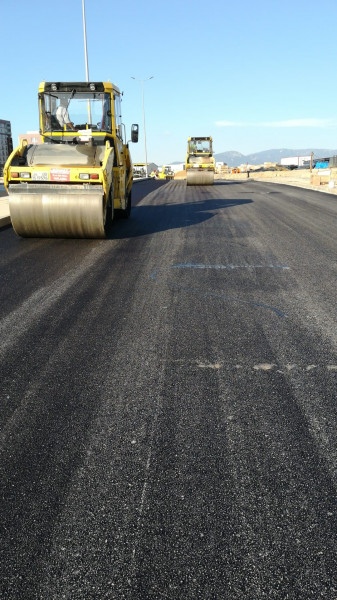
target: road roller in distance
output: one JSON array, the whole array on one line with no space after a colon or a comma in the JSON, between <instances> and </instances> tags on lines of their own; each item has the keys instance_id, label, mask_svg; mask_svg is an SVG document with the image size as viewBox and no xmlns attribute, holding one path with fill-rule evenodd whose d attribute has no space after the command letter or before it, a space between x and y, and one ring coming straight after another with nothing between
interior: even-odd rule
<instances>
[{"instance_id":1,"label":"road roller in distance","mask_svg":"<svg viewBox=\"0 0 337 600\"><path fill-rule=\"evenodd\" d=\"M4 169L4 183L8 193L11 220L15 232L21 237L104 238L114 216L129 217L131 209L131 193L133 177L132 163L121 113L121 94L118 87L109 82L41 82L38 93L41 144L29 144L24 138L10 155ZM131 142L138 142L138 124L131 126Z\"/></svg>"},{"instance_id":2,"label":"road roller in distance","mask_svg":"<svg viewBox=\"0 0 337 600\"><path fill-rule=\"evenodd\" d=\"M187 185L210 185L214 183L215 164L215 160L213 156L212 139L211 137L190 137L188 140L187 154L185 164Z\"/></svg>"},{"instance_id":3,"label":"road roller in distance","mask_svg":"<svg viewBox=\"0 0 337 600\"><path fill-rule=\"evenodd\" d=\"M158 179L160 179L168 181L174 179L174 172L171 166L169 166L163 165L160 172L159 171Z\"/></svg>"}]
</instances>

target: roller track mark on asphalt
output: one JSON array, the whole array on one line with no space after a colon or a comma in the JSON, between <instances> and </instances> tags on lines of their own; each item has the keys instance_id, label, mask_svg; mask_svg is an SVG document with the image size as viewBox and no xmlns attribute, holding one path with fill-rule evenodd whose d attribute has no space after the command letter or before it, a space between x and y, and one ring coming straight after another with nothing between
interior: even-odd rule
<instances>
[{"instance_id":1,"label":"roller track mark on asphalt","mask_svg":"<svg viewBox=\"0 0 337 600\"><path fill-rule=\"evenodd\" d=\"M132 590L133 583L136 577L136 566L137 550L140 544L141 532L141 527L146 499L148 491L151 465L154 449L154 443L159 415L162 409L162 399L160 395L158 395L154 408L154 413L149 434L149 443L144 472L144 481L138 507L138 514L136 522L136 529L130 559L130 575L128 579L128 584L131 590ZM163 379L165 371L163 369L160 379Z\"/></svg>"},{"instance_id":2,"label":"roller track mark on asphalt","mask_svg":"<svg viewBox=\"0 0 337 600\"><path fill-rule=\"evenodd\" d=\"M185 269L204 269L223 270L246 269L260 269L265 268L285 270L289 270L290 268L284 265L208 265L189 263L180 263L182 264L172 265L168 267L160 267L156 269L151 273L150 278L154 281L163 285L195 294L201 295L203 296L222 299L236 303L242 303L272 311L282 318L286 318L288 315L284 312L273 306L260 302L252 301L241 298L234 298L227 295L209 291L205 291L198 289L189 287L172 282L167 282L160 278L159 272L164 270Z\"/></svg>"},{"instance_id":3,"label":"roller track mark on asphalt","mask_svg":"<svg viewBox=\"0 0 337 600\"><path fill-rule=\"evenodd\" d=\"M174 269L192 268L197 269L208 269L223 270L246 269L258 269L267 268L285 270L290 270L290 267L283 265L271 265L273 264L265 265L226 265L218 264L212 265L193 263L180 263L182 264L173 265L167 268Z\"/></svg>"},{"instance_id":4,"label":"roller track mark on asphalt","mask_svg":"<svg viewBox=\"0 0 337 600\"><path fill-rule=\"evenodd\" d=\"M25 335L32 326L42 318L40 317L53 307L67 291L89 272L94 272L94 267L97 262L101 260L103 256L111 251L110 246L101 241L93 250L91 250L81 263L48 285L41 288L36 291L5 317L0 322L0 357L4 356L6 352L17 340L20 336Z\"/></svg>"}]
</instances>

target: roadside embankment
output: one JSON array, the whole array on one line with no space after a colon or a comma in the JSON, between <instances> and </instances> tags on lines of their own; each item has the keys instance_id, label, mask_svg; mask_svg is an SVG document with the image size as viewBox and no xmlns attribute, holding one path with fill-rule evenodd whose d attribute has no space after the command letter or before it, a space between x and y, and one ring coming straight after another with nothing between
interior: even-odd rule
<instances>
[{"instance_id":1,"label":"roadside embankment","mask_svg":"<svg viewBox=\"0 0 337 600\"><path fill-rule=\"evenodd\" d=\"M250 177L255 180L259 180L273 183L290 185L333 194L337 194L337 169L321 169L316 171L304 170L280 171L269 171L254 173L255 172L250 173Z\"/></svg>"},{"instance_id":2,"label":"roadside embankment","mask_svg":"<svg viewBox=\"0 0 337 600\"><path fill-rule=\"evenodd\" d=\"M289 170L262 171L254 172L253 170L249 172L249 178L255 180L281 184L291 185L333 194L337 194L337 168L323 169L310 171L305 169L301 170ZM238 181L245 180L248 178L248 173L230 173L228 174L216 174L215 179L221 179Z\"/></svg>"},{"instance_id":3,"label":"roadside embankment","mask_svg":"<svg viewBox=\"0 0 337 600\"><path fill-rule=\"evenodd\" d=\"M273 170L257 171L251 170L249 174L245 172L237 173L219 173L215 174L215 180L243 181L248 179L248 176L251 180L264 181L270 183L285 184L333 194L337 194L337 168L331 169L323 169L310 171L305 169L301 170ZM186 179L186 171L180 171L175 174L175 180L182 180Z\"/></svg>"}]
</instances>

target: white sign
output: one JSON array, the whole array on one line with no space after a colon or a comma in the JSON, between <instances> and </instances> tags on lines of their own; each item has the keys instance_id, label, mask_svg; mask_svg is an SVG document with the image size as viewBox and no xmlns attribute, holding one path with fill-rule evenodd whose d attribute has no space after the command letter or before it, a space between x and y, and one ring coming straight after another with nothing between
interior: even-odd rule
<instances>
[{"instance_id":1,"label":"white sign","mask_svg":"<svg viewBox=\"0 0 337 600\"><path fill-rule=\"evenodd\" d=\"M41 180L46 181L48 181L48 172L40 171L33 171L32 176L32 180L36 180L41 181Z\"/></svg>"}]
</instances>

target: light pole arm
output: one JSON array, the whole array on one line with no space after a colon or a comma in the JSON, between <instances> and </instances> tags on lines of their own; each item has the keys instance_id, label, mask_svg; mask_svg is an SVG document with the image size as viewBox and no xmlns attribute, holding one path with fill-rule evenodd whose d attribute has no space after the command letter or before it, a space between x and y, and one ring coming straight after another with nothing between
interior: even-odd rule
<instances>
[{"instance_id":1,"label":"light pole arm","mask_svg":"<svg viewBox=\"0 0 337 600\"><path fill-rule=\"evenodd\" d=\"M142 80L142 98L143 118L144 136L145 156L145 164L146 178L148 175L148 170L147 153L146 134L145 114L144 99L144 83Z\"/></svg>"}]
</instances>

